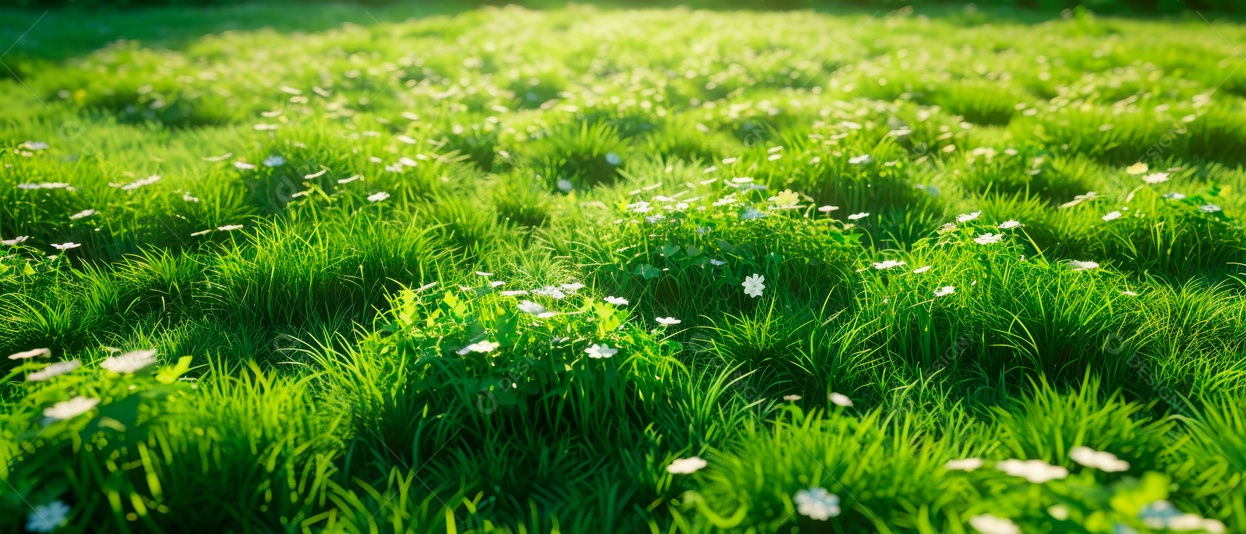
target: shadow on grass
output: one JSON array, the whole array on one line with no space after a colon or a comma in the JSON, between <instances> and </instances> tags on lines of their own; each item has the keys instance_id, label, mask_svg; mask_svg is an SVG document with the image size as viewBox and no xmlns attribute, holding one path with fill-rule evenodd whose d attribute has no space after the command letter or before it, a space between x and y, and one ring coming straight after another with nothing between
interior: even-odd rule
<instances>
[{"instance_id":1,"label":"shadow on grass","mask_svg":"<svg viewBox=\"0 0 1246 534\"><path fill-rule=\"evenodd\" d=\"M352 3L348 2L300 3L278 0L233 5L205 6L58 8L48 10L0 8L0 47L7 50L1 58L20 75L48 62L58 62L87 54L118 40L140 41L146 47L179 50L207 35L230 31L251 31L267 29L282 33L319 32L349 24L370 25L439 16L453 16L464 11L489 6L519 5L531 9L554 9L567 6L567 2L552 0L489 0ZM720 11L776 11L798 9L839 16L883 17L903 6L866 6L861 2L789 0L734 0L722 2L705 0L619 0L589 1L603 9L648 9L682 7ZM935 18L947 24L969 27L992 24L1036 25L1069 16L1057 10L997 6L980 8L969 2L955 5L918 5L912 13ZM1208 18L1239 22L1246 18L1227 14L1173 13L1112 13L1107 17L1191 22ZM0 77L10 78L15 74L0 69Z\"/></svg>"}]
</instances>

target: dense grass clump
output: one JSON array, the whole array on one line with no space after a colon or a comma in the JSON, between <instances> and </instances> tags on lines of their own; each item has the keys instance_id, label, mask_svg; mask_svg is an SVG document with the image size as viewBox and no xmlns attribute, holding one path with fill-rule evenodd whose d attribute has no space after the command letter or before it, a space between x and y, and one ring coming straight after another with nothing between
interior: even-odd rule
<instances>
[{"instance_id":1,"label":"dense grass clump","mask_svg":"<svg viewBox=\"0 0 1246 534\"><path fill-rule=\"evenodd\" d=\"M1240 531L1245 529L1246 241L1241 222L1246 105L1235 43L1246 29L1226 21L1099 18L1087 11L996 11L919 5L876 14L668 9L461 7L248 6L50 13L5 10L0 32L18 42L4 57L0 109L0 355L0 403L0 531L9 532L1079 532Z\"/></svg>"}]
</instances>

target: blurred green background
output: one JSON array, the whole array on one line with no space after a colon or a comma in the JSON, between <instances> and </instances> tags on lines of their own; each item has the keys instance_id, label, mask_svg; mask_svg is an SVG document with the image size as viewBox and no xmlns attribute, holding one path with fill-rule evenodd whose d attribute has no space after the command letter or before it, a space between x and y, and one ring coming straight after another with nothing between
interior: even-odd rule
<instances>
[{"instance_id":1,"label":"blurred green background","mask_svg":"<svg viewBox=\"0 0 1246 534\"><path fill-rule=\"evenodd\" d=\"M642 0L616 1L605 2L580 2L616 6L657 7L682 5L701 8L745 9L794 9L840 7L868 7L894 9L906 6L925 6L934 5L955 6L976 5L982 7L1012 7L1051 10L1066 9L1081 6L1104 13L1177 13L1191 10L1233 13L1246 11L1246 3L1241 0L981 0L974 2L939 0ZM2 0L0 6L10 7L45 8L70 6L89 7L127 7L161 5L184 6L233 5L252 2L248 0ZM568 2L552 0L464 0L455 3L464 8L482 5L497 5L514 4L537 8L561 6ZM367 5L400 4L410 6L418 6L429 3L409 0L357 0L349 3Z\"/></svg>"}]
</instances>

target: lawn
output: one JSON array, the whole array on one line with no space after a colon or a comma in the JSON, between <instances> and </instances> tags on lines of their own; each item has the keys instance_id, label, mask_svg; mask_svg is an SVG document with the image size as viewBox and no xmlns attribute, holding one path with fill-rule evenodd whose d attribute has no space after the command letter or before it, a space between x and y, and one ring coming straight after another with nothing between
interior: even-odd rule
<instances>
[{"instance_id":1,"label":"lawn","mask_svg":"<svg viewBox=\"0 0 1246 534\"><path fill-rule=\"evenodd\" d=\"M1159 19L964 8L809 11L489 7L333 4L0 12L0 240L0 400L0 532L1080 532L1246 532L1246 232L1239 218L1246 206L1246 25L1197 14Z\"/></svg>"}]
</instances>

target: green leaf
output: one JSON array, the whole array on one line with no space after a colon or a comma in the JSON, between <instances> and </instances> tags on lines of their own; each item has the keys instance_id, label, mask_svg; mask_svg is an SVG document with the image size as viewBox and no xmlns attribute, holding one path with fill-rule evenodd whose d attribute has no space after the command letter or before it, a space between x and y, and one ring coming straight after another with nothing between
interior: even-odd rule
<instances>
[{"instance_id":1,"label":"green leaf","mask_svg":"<svg viewBox=\"0 0 1246 534\"><path fill-rule=\"evenodd\" d=\"M182 356L174 367L166 367L160 370L155 377L158 382L165 384L171 384L187 372L190 368L190 364L193 358L192 356Z\"/></svg>"},{"instance_id":2,"label":"green leaf","mask_svg":"<svg viewBox=\"0 0 1246 534\"><path fill-rule=\"evenodd\" d=\"M634 274L641 276L646 279L655 279L661 275L661 270L650 264L642 264L635 269Z\"/></svg>"}]
</instances>

